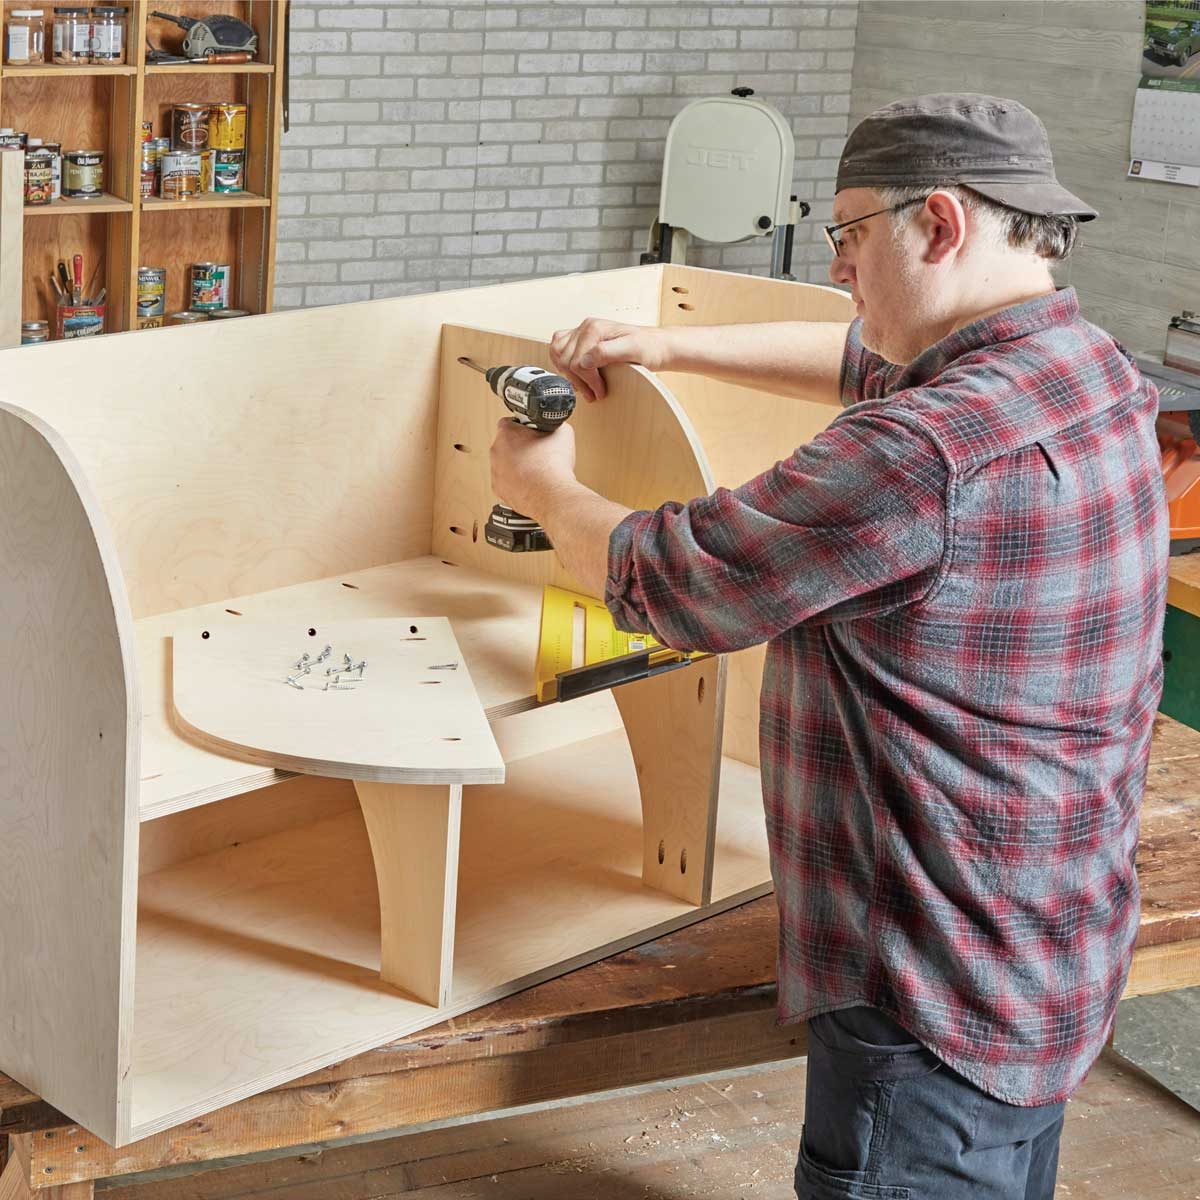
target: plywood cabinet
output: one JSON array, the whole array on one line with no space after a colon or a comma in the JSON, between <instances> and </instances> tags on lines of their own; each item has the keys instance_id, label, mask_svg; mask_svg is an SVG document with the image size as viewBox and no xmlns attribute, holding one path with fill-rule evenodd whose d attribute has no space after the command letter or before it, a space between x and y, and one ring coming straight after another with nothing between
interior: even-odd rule
<instances>
[{"instance_id":1,"label":"plywood cabinet","mask_svg":"<svg viewBox=\"0 0 1200 1200\"><path fill-rule=\"evenodd\" d=\"M63 150L98 149L105 154L104 195L97 199L61 199L44 206L24 207L24 281L20 319L49 321L53 331L53 293L49 280L58 260L83 254L85 287L93 277L92 294L106 287L105 332L137 329L137 282L139 266L166 268L166 313L190 307L189 268L194 262L224 262L234 266L232 306L260 314L271 310L284 54L284 0L120 0L128 7L126 63L118 65L54 65L50 52L53 4L30 5L18 0L3 0L5 22L13 9L42 8L45 15L46 64L0 66L0 125L63 145ZM166 136L172 104L183 102L241 101L248 105L245 191L228 194L203 194L184 201L140 197L141 122L151 121L155 136ZM259 37L255 60L245 64L146 64L147 40L178 55L183 30L149 14L153 10L195 17L226 12L250 23Z\"/></svg>"},{"instance_id":2,"label":"plywood cabinet","mask_svg":"<svg viewBox=\"0 0 1200 1200\"><path fill-rule=\"evenodd\" d=\"M552 555L504 555L473 534L491 509L486 446L502 406L456 358L548 365L548 334L592 314L652 324L675 318L667 298L686 288L695 314L752 310L792 319L848 319L848 301L831 290L680 268L650 267L251 318L240 322L4 352L6 391L0 410L0 635L7 668L0 686L0 842L3 846L0 1067L112 1144L124 1144L769 890L770 877L755 755L729 746L731 679L753 673L754 658L718 658L571 704L536 705L533 672L542 584L577 586ZM230 673L227 712L185 721L177 668L195 680L194 639L229 643L249 665L243 630L253 624L321 631L402 619L455 647L471 677L458 706L486 715L455 748L411 752L417 774L373 773L322 743L280 759L239 751L237 735L268 702ZM720 430L706 405L637 368L610 371L611 398L576 415L581 479L634 507L703 494L715 485L707 444ZM763 427L748 474L788 452L796 410ZM41 386L66 355L98 383L82 403ZM412 731L427 727L417 680L393 718ZM156 385L152 365L162 352L186 367L170 390ZM207 389L201 366L220 352L227 387ZM196 737L204 724L222 725L221 738ZM755 714L736 713L744 734Z\"/></svg>"}]
</instances>

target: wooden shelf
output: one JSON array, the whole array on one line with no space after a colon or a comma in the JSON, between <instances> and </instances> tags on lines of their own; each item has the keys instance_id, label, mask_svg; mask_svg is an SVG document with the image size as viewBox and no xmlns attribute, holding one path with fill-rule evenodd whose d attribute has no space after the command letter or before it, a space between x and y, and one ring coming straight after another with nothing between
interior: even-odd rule
<instances>
[{"instance_id":1,"label":"wooden shelf","mask_svg":"<svg viewBox=\"0 0 1200 1200\"><path fill-rule=\"evenodd\" d=\"M31 77L46 78L55 77L120 76L130 77L138 75L137 65L87 65L75 66L47 64L24 66L5 66L0 69L0 77Z\"/></svg>"},{"instance_id":2,"label":"wooden shelf","mask_svg":"<svg viewBox=\"0 0 1200 1200\"><path fill-rule=\"evenodd\" d=\"M223 74L273 74L276 68L270 64L250 62L241 64L211 64L207 65L196 63L147 65L145 69L147 75L194 74L202 75Z\"/></svg>"},{"instance_id":3,"label":"wooden shelf","mask_svg":"<svg viewBox=\"0 0 1200 1200\"><path fill-rule=\"evenodd\" d=\"M24 214L26 218L52 216L57 214L104 213L133 212L133 203L106 192L94 199L74 198L62 198L45 205L25 205Z\"/></svg>"},{"instance_id":4,"label":"wooden shelf","mask_svg":"<svg viewBox=\"0 0 1200 1200\"><path fill-rule=\"evenodd\" d=\"M249 192L237 193L202 193L186 200L170 200L157 197L146 197L141 200L143 211L159 211L204 208L266 208L271 207L272 202L269 198Z\"/></svg>"},{"instance_id":5,"label":"wooden shelf","mask_svg":"<svg viewBox=\"0 0 1200 1200\"><path fill-rule=\"evenodd\" d=\"M133 1137L138 1139L431 1024L432 1010L380 981L380 923L373 861L362 816L336 781L319 781L329 787L325 818L179 862L143 876L139 886L134 1032ZM533 755L512 764L505 785L464 788L452 998L436 1015L443 1020L694 920L695 908L642 884L642 820L635 767L622 731ZM724 760L713 893L714 912L769 891L766 839L758 773L747 765ZM564 710L551 709L520 718L554 721Z\"/></svg>"},{"instance_id":6,"label":"wooden shelf","mask_svg":"<svg viewBox=\"0 0 1200 1200\"><path fill-rule=\"evenodd\" d=\"M136 621L141 672L143 728L140 812L142 822L264 787L290 777L290 773L218 755L182 737L173 725L171 696L166 686L169 637L239 620L264 621L320 613L323 621L438 614L449 618L485 710L492 720L534 707L533 681L540 617L541 587L502 579L431 557L423 557L326 579Z\"/></svg>"}]
</instances>

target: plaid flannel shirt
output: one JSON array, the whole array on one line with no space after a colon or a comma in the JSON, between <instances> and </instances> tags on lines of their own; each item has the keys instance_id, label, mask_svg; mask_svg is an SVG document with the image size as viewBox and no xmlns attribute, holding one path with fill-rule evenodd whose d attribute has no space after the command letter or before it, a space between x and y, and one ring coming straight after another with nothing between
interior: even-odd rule
<instances>
[{"instance_id":1,"label":"plaid flannel shirt","mask_svg":"<svg viewBox=\"0 0 1200 1200\"><path fill-rule=\"evenodd\" d=\"M646 629L671 646L725 652L769 642L761 696L761 766L772 867L781 919L778 972L782 1021L865 1003L886 1012L981 1089L1010 1104L1033 1105L1064 1100L1079 1084L1107 1038L1130 963L1140 913L1134 858L1153 718L1160 695L1168 532L1154 424L1157 395L1110 336L1081 318L1072 288L984 317L944 338L906 366L891 365L862 347L857 320L849 329L843 364L843 410L819 436L746 485L627 517L611 535L606 602L622 629Z\"/></svg>"}]
</instances>

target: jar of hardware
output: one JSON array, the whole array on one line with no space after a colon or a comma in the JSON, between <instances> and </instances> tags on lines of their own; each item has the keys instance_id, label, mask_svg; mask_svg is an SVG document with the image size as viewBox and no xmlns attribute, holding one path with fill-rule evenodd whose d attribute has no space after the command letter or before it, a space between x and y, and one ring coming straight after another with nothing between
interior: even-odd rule
<instances>
[{"instance_id":1,"label":"jar of hardware","mask_svg":"<svg viewBox=\"0 0 1200 1200\"><path fill-rule=\"evenodd\" d=\"M15 9L10 12L6 34L6 62L11 65L41 64L45 62L43 16L43 9Z\"/></svg>"},{"instance_id":2,"label":"jar of hardware","mask_svg":"<svg viewBox=\"0 0 1200 1200\"><path fill-rule=\"evenodd\" d=\"M54 17L52 41L54 63L64 65L78 65L91 63L91 19L87 8L83 6L54 7Z\"/></svg>"},{"instance_id":3,"label":"jar of hardware","mask_svg":"<svg viewBox=\"0 0 1200 1200\"><path fill-rule=\"evenodd\" d=\"M91 62L112 65L125 63L125 33L128 8L121 6L96 6L91 11Z\"/></svg>"}]
</instances>

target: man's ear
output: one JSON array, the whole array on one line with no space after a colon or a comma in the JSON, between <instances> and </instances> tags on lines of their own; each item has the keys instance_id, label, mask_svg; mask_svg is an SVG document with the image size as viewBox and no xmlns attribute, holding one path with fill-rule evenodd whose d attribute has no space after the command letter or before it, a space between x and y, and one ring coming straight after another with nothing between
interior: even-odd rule
<instances>
[{"instance_id":1,"label":"man's ear","mask_svg":"<svg viewBox=\"0 0 1200 1200\"><path fill-rule=\"evenodd\" d=\"M927 241L922 261L933 264L943 263L961 251L966 236L967 216L961 200L950 191L941 190L931 193L917 217Z\"/></svg>"}]
</instances>

